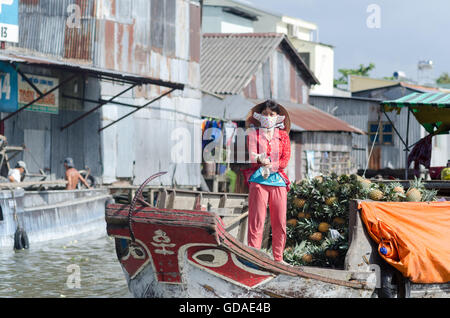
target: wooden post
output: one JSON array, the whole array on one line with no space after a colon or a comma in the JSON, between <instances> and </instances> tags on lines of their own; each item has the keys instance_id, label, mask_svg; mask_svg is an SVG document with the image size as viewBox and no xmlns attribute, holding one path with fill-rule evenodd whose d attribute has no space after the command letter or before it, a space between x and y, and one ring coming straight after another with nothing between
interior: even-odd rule
<instances>
[{"instance_id":1,"label":"wooden post","mask_svg":"<svg viewBox=\"0 0 450 318\"><path fill-rule=\"evenodd\" d=\"M154 206L154 189L149 188L147 198L148 196L148 200L151 205Z\"/></svg>"},{"instance_id":2,"label":"wooden post","mask_svg":"<svg viewBox=\"0 0 450 318\"><path fill-rule=\"evenodd\" d=\"M131 188L129 190L128 197L129 203L131 203L135 195L136 191L135 189Z\"/></svg>"}]
</instances>

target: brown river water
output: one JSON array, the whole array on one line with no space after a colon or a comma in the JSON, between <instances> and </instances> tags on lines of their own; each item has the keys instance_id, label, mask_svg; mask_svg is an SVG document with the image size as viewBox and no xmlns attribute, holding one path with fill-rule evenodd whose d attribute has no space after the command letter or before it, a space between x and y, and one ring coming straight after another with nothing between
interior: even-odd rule
<instances>
[{"instance_id":1,"label":"brown river water","mask_svg":"<svg viewBox=\"0 0 450 318\"><path fill-rule=\"evenodd\" d=\"M15 252L11 249L0 249L0 298L131 298L123 272L116 258L114 240L106 235L104 228L100 228L98 232L57 240L30 244L30 249Z\"/></svg>"}]
</instances>

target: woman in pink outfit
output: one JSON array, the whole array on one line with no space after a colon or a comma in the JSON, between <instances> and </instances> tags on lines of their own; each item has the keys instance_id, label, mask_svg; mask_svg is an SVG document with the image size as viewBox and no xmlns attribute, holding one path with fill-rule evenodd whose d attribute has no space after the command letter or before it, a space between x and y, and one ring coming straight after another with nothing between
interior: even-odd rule
<instances>
[{"instance_id":1,"label":"woman in pink outfit","mask_svg":"<svg viewBox=\"0 0 450 318\"><path fill-rule=\"evenodd\" d=\"M248 246L260 249L261 245L267 208L269 206L272 231L272 251L275 261L282 262L286 238L286 225L287 195L290 183L284 171L289 161L291 152L289 135L290 127L290 121L288 113L284 107L270 99L257 105L250 111L246 121L248 132L248 147L251 164L250 168L243 171L244 175L249 187Z\"/></svg>"}]
</instances>

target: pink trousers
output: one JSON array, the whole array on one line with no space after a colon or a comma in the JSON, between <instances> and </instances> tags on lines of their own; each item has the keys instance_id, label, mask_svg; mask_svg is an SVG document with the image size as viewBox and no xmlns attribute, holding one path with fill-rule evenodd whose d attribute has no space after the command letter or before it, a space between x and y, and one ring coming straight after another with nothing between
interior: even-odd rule
<instances>
[{"instance_id":1,"label":"pink trousers","mask_svg":"<svg viewBox=\"0 0 450 318\"><path fill-rule=\"evenodd\" d=\"M249 193L248 238L248 246L260 249L262 241L267 209L267 205L269 206L272 231L272 251L275 261L279 262L283 260L283 252L286 240L286 223L287 201L287 192L286 187L270 186L249 182Z\"/></svg>"}]
</instances>

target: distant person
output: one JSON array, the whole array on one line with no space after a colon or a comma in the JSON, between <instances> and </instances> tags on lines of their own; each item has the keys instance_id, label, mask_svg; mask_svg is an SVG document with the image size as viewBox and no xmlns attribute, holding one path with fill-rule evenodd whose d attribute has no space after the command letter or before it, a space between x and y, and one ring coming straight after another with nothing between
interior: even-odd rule
<instances>
[{"instance_id":1,"label":"distant person","mask_svg":"<svg viewBox=\"0 0 450 318\"><path fill-rule=\"evenodd\" d=\"M64 166L66 170L65 177L65 178L68 182L66 188L66 190L75 190L77 187L78 182L80 181L89 189L91 188L90 187L86 181L81 175L74 167L73 159L69 157L64 160Z\"/></svg>"},{"instance_id":2,"label":"distant person","mask_svg":"<svg viewBox=\"0 0 450 318\"><path fill-rule=\"evenodd\" d=\"M22 181L27 171L26 165L24 161L18 161L14 169L9 170L8 175L8 180L13 183L18 183Z\"/></svg>"},{"instance_id":3,"label":"distant person","mask_svg":"<svg viewBox=\"0 0 450 318\"><path fill-rule=\"evenodd\" d=\"M441 180L450 180L450 160L448 160L447 165L447 167L443 169L442 168L441 175Z\"/></svg>"}]
</instances>

